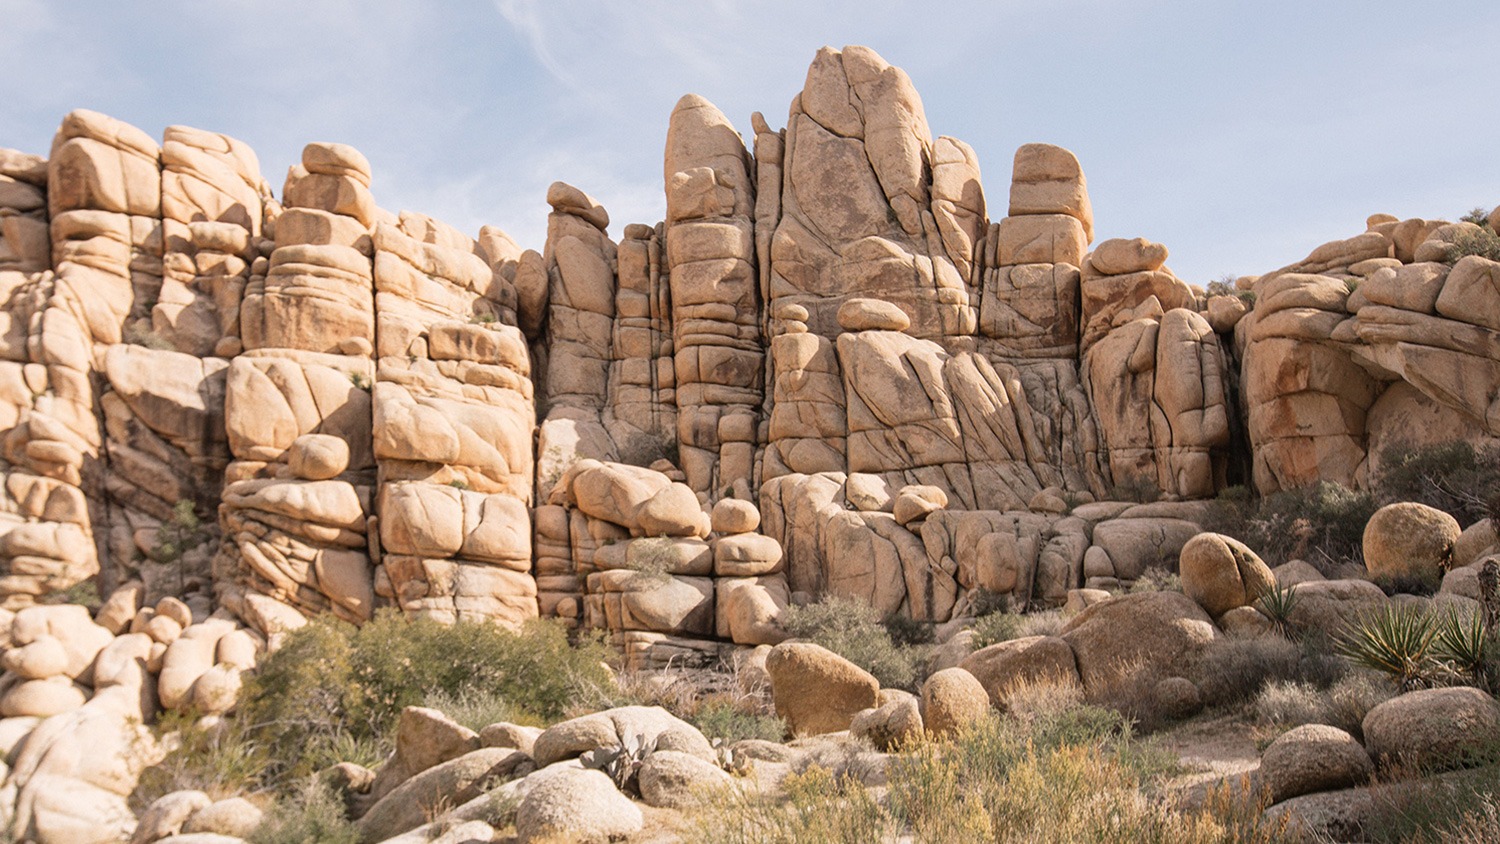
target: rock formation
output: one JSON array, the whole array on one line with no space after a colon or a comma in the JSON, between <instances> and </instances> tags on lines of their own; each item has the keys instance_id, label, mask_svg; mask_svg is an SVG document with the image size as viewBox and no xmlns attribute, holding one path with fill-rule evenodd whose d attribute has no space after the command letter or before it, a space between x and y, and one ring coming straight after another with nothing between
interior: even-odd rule
<instances>
[{"instance_id":1,"label":"rock formation","mask_svg":"<svg viewBox=\"0 0 1500 844\"><path fill-rule=\"evenodd\" d=\"M423 215L379 208L372 165L344 144L309 143L276 197L245 144L214 132L170 126L160 139L86 110L65 117L48 158L0 151L0 359L4 494L0 510L0 600L13 610L93 578L104 593L133 582L147 607L172 596L273 638L321 612L359 623L383 605L447 621L547 617L606 632L633 665L722 658L732 646L779 643L781 608L824 593L858 597L884 613L942 622L995 595L1021 606L1062 606L1072 589L1126 585L1151 568L1170 568L1204 516L1202 501L1239 482L1266 493L1325 480L1365 484L1389 444L1500 437L1499 263L1453 251L1478 225L1374 216L1356 237L1320 246L1301 262L1211 293L1172 274L1166 246L1141 238L1094 242L1094 218L1082 165L1064 148L1029 143L1015 152L1003 216L987 201L974 148L931 132L911 79L865 47L820 50L781 130L753 114L749 141L706 99L686 95L666 118L665 220L609 233L609 213L579 188L552 185L546 243L529 251L490 226L471 236Z\"/></svg>"}]
</instances>

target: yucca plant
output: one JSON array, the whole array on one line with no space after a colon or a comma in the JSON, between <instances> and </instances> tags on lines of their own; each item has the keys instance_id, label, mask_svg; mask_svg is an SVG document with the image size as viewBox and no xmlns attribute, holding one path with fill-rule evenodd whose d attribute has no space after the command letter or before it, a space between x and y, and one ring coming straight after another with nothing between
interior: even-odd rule
<instances>
[{"instance_id":1,"label":"yucca plant","mask_svg":"<svg viewBox=\"0 0 1500 844\"><path fill-rule=\"evenodd\" d=\"M647 757L656 750L656 739L637 734L625 736L617 746L598 748L585 753L579 758L585 768L598 770L608 775L622 792L638 794L638 776L641 766Z\"/></svg>"},{"instance_id":2,"label":"yucca plant","mask_svg":"<svg viewBox=\"0 0 1500 844\"><path fill-rule=\"evenodd\" d=\"M1436 631L1433 643L1433 655L1446 671L1465 682L1471 682L1477 687L1493 691L1492 682L1497 678L1491 677L1490 655L1494 645L1480 613L1460 613L1451 607L1436 625Z\"/></svg>"},{"instance_id":3,"label":"yucca plant","mask_svg":"<svg viewBox=\"0 0 1500 844\"><path fill-rule=\"evenodd\" d=\"M1340 653L1358 665L1390 674L1399 681L1403 692L1431 686L1436 668L1433 657L1434 643L1439 628L1426 613L1413 609L1388 605L1353 622L1336 639L1335 646Z\"/></svg>"},{"instance_id":4,"label":"yucca plant","mask_svg":"<svg viewBox=\"0 0 1500 844\"><path fill-rule=\"evenodd\" d=\"M1266 614L1279 634L1284 638L1291 639L1295 638L1295 630L1291 621L1291 616L1298 602L1298 596L1292 585L1275 585L1261 595L1258 600L1260 609Z\"/></svg>"}]
</instances>

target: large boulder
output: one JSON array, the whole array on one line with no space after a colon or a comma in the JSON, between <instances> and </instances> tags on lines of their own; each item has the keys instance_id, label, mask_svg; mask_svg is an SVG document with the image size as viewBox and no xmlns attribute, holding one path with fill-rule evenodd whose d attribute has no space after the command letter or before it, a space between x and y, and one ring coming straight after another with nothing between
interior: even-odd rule
<instances>
[{"instance_id":1,"label":"large boulder","mask_svg":"<svg viewBox=\"0 0 1500 844\"><path fill-rule=\"evenodd\" d=\"M1147 679L1187 675L1202 650L1219 635L1218 630L1197 603L1182 593L1164 591L1127 594L1091 606L1067 623L1059 637L1072 647L1085 692L1090 697L1108 696L1123 680L1143 673Z\"/></svg>"},{"instance_id":2,"label":"large boulder","mask_svg":"<svg viewBox=\"0 0 1500 844\"><path fill-rule=\"evenodd\" d=\"M523 843L542 840L562 840L584 842L605 842L625 837L641 829L644 822L640 809L616 789L607 775L595 770L561 770L541 781L523 797L516 811L515 825L519 841Z\"/></svg>"},{"instance_id":3,"label":"large boulder","mask_svg":"<svg viewBox=\"0 0 1500 844\"><path fill-rule=\"evenodd\" d=\"M986 692L990 704L999 709L1005 710L1010 693L1025 686L1046 683L1076 685L1080 682L1076 658L1072 647L1064 639L1048 636L1032 636L993 644L975 651L961 661L958 668L972 675Z\"/></svg>"},{"instance_id":4,"label":"large boulder","mask_svg":"<svg viewBox=\"0 0 1500 844\"><path fill-rule=\"evenodd\" d=\"M986 687L970 672L959 666L934 672L924 683L921 690L921 715L926 731L936 736L944 736L957 732L970 724L983 719L989 713L990 701Z\"/></svg>"},{"instance_id":5,"label":"large boulder","mask_svg":"<svg viewBox=\"0 0 1500 844\"><path fill-rule=\"evenodd\" d=\"M788 642L775 646L767 657L766 668L771 680L773 700L777 714L785 719L794 734L807 735L836 732L849 729L853 718L860 711L876 707L879 683L872 675L835 653L815 644L800 642Z\"/></svg>"},{"instance_id":6,"label":"large boulder","mask_svg":"<svg viewBox=\"0 0 1500 844\"><path fill-rule=\"evenodd\" d=\"M1259 768L1262 784L1270 790L1272 802L1277 802L1303 794L1340 789L1365 783L1373 774L1374 766L1364 747L1348 733L1335 727L1321 724L1310 724L1295 728L1278 737L1265 751Z\"/></svg>"},{"instance_id":7,"label":"large boulder","mask_svg":"<svg viewBox=\"0 0 1500 844\"><path fill-rule=\"evenodd\" d=\"M464 803L480 794L495 782L510 778L531 764L530 758L518 751L501 748L482 748L438 765L411 777L378 801L357 822L362 839L368 841L382 841L423 824L436 807L446 804L450 806Z\"/></svg>"},{"instance_id":8,"label":"large boulder","mask_svg":"<svg viewBox=\"0 0 1500 844\"><path fill-rule=\"evenodd\" d=\"M1289 618L1293 627L1305 630L1318 630L1331 635L1336 634L1365 614L1384 605L1389 599L1379 587L1367 580L1355 579L1304 581L1291 587L1296 601Z\"/></svg>"},{"instance_id":9,"label":"large boulder","mask_svg":"<svg viewBox=\"0 0 1500 844\"><path fill-rule=\"evenodd\" d=\"M655 743L657 750L673 750L685 752L712 761L715 757L712 746L696 728L659 707L627 706L590 714L556 724L543 731L534 741L532 755L539 767L545 767L559 761L579 756L591 750L621 745L627 737L640 737Z\"/></svg>"},{"instance_id":10,"label":"large boulder","mask_svg":"<svg viewBox=\"0 0 1500 844\"><path fill-rule=\"evenodd\" d=\"M1362 731L1369 754L1382 764L1398 763L1431 770L1466 766L1473 751L1500 743L1500 702L1475 687L1453 687L1421 690L1407 693L1382 703L1370 710L1363 720Z\"/></svg>"},{"instance_id":11,"label":"large boulder","mask_svg":"<svg viewBox=\"0 0 1500 844\"><path fill-rule=\"evenodd\" d=\"M1216 533L1203 533L1186 542L1180 554L1180 575L1184 592L1215 618L1234 608L1250 605L1263 594L1275 586L1275 580L1270 569L1252 550L1234 538Z\"/></svg>"},{"instance_id":12,"label":"large boulder","mask_svg":"<svg viewBox=\"0 0 1500 844\"><path fill-rule=\"evenodd\" d=\"M1454 546L1461 533L1458 522L1451 515L1426 505L1414 502L1403 502L1383 506L1370 518L1363 535L1363 547L1366 566L1374 578L1436 584L1452 557Z\"/></svg>"}]
</instances>

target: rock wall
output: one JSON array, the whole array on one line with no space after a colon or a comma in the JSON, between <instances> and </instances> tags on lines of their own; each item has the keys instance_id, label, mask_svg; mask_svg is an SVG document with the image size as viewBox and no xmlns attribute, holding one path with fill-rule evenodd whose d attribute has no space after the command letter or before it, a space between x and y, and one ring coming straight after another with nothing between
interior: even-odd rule
<instances>
[{"instance_id":1,"label":"rock wall","mask_svg":"<svg viewBox=\"0 0 1500 844\"><path fill-rule=\"evenodd\" d=\"M713 104L689 94L666 117L664 221L609 231L609 213L579 188L552 185L546 243L530 251L490 226L471 236L423 215L379 208L371 164L347 145L309 143L276 198L246 145L213 132L170 126L159 142L122 122L83 110L65 117L48 159L0 150L0 474L0 599L13 610L87 580L137 589L143 606L185 597L205 616L216 606L268 639L324 611L358 623L384 605L446 621L486 618L514 625L539 615L606 632L635 665L721 658L729 646L778 642L780 608L830 591L921 620L943 621L999 594L1022 606L1062 604L1074 588L1126 585L1153 567L1169 568L1205 513L1201 501L1238 482L1267 493L1326 480L1366 484L1391 444L1500 438L1500 263L1451 251L1479 225L1373 216L1362 234L1318 247L1304 261L1211 293L1174 275L1165 246L1142 238L1095 241L1083 166L1064 148L1029 143L1015 152L1003 217L987 199L973 147L931 132L911 80L865 47L819 50L780 130L753 114L749 144Z\"/></svg>"}]
</instances>

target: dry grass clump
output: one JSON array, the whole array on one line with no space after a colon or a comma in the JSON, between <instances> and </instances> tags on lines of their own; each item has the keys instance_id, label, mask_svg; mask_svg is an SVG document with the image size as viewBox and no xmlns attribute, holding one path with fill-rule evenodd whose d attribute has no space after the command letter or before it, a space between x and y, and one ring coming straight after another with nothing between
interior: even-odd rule
<instances>
[{"instance_id":1,"label":"dry grass clump","mask_svg":"<svg viewBox=\"0 0 1500 844\"><path fill-rule=\"evenodd\" d=\"M965 729L949 742L921 744L891 758L884 789L872 789L823 765L812 765L784 781L784 794L740 792L699 819L698 837L705 842L869 842L885 840L1031 842L1163 842L1170 844L1221 842L1271 842L1281 840L1282 827L1261 819L1265 801L1248 789L1226 790L1202 810L1179 810L1147 795L1174 770L1175 759L1136 739L1128 721L1115 712L1077 702L1045 704L1043 684L1021 689L1009 716L994 715Z\"/></svg>"}]
</instances>

